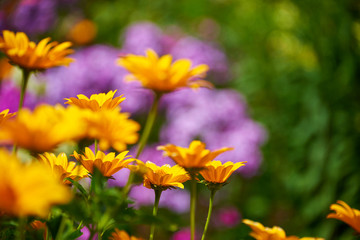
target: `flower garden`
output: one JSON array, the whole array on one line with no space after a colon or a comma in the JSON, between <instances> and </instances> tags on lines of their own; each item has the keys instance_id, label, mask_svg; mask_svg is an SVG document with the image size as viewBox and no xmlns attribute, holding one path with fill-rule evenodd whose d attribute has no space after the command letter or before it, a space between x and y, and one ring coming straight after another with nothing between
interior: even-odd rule
<instances>
[{"instance_id":1,"label":"flower garden","mask_svg":"<svg viewBox=\"0 0 360 240\"><path fill-rule=\"evenodd\" d=\"M260 0L249 3L234 1L168 3L140 1L147 9L139 9L133 1L93 1L86 3L80 0L5 0L0 7L0 239L49 239L186 240L224 239L291 240L357 239L360 235L359 175L358 156L359 125L358 87L360 47L360 20L348 12L345 4L323 0L319 1L319 10L309 13L309 6L297 1L283 0L270 3ZM312 38L316 24L323 25L323 29ZM186 15L186 20L175 13L174 7ZM354 12L360 13L360 5L353 2ZM161 17L157 14L164 8L170 11ZM340 36L330 40L322 34ZM319 23L317 12L322 10ZM197 26L195 32L188 26ZM335 4L330 8L325 2Z\"/></svg>"}]
</instances>

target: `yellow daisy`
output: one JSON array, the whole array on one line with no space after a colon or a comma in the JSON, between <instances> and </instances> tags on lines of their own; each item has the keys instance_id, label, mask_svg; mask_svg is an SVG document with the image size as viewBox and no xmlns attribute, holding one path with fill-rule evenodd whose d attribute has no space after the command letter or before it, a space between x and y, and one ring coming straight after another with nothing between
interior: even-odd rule
<instances>
[{"instance_id":1,"label":"yellow daisy","mask_svg":"<svg viewBox=\"0 0 360 240\"><path fill-rule=\"evenodd\" d=\"M85 152L82 156L75 151L74 152L74 156L89 172L93 174L95 166L105 177L111 177L115 173L124 168L130 163L135 160L129 155L127 155L129 151L124 151L115 156L115 153L113 152L106 154L100 151L97 152L95 156L91 149L87 148L86 147Z\"/></svg>"},{"instance_id":2,"label":"yellow daisy","mask_svg":"<svg viewBox=\"0 0 360 240\"><path fill-rule=\"evenodd\" d=\"M204 169L200 171L201 176L202 175L206 182L211 183L217 184L220 183L225 183L232 173L242 166L244 166L246 162L237 162L239 163L226 162L225 164L221 164L223 163L219 161L212 161L208 163L207 163Z\"/></svg>"},{"instance_id":3,"label":"yellow daisy","mask_svg":"<svg viewBox=\"0 0 360 240\"><path fill-rule=\"evenodd\" d=\"M106 111L94 112L85 120L88 128L87 137L93 139L99 140L99 148L104 151L112 147L119 152L127 149L127 144L135 144L139 137L137 132L140 128L139 124L133 120L129 119L129 114L125 113L121 113L117 111L112 111L108 110Z\"/></svg>"},{"instance_id":4,"label":"yellow daisy","mask_svg":"<svg viewBox=\"0 0 360 240\"><path fill-rule=\"evenodd\" d=\"M60 182L58 178L54 177L43 164L36 162L28 165L24 165L13 155L3 150L0 150L0 212L2 211L8 214L22 217L23 216L34 216L47 217L52 205L57 204L65 204L71 200L71 193L68 187L67 187Z\"/></svg>"},{"instance_id":5,"label":"yellow daisy","mask_svg":"<svg viewBox=\"0 0 360 240\"><path fill-rule=\"evenodd\" d=\"M14 67L10 64L9 63L8 59L4 58L0 58L0 81L1 81L9 76L12 68Z\"/></svg>"},{"instance_id":6,"label":"yellow daisy","mask_svg":"<svg viewBox=\"0 0 360 240\"><path fill-rule=\"evenodd\" d=\"M65 178L70 178L74 180L79 180L88 176L88 171L81 165L77 165L76 162L72 162L68 161L68 159L65 153L60 153L57 157L54 153L50 153L46 152L47 153L41 154L39 156L40 161L49 166L52 171L56 176L60 177L60 178L63 182ZM70 181L66 180L64 184L70 184Z\"/></svg>"},{"instance_id":7,"label":"yellow daisy","mask_svg":"<svg viewBox=\"0 0 360 240\"><path fill-rule=\"evenodd\" d=\"M129 234L125 231L124 230L120 230L116 228L114 232L111 235L109 239L110 240L143 240L142 238L138 238L133 236L129 236Z\"/></svg>"},{"instance_id":8,"label":"yellow daisy","mask_svg":"<svg viewBox=\"0 0 360 240\"><path fill-rule=\"evenodd\" d=\"M177 164L186 169L197 169L199 170L205 167L207 163L211 161L220 154L226 151L232 150L234 149L228 147L219 149L214 151L212 151L205 149L206 145L200 141L195 140L190 143L189 148L185 148L171 144L169 144L164 146L160 146L156 149L163 150L165 156L168 156L176 162Z\"/></svg>"},{"instance_id":9,"label":"yellow daisy","mask_svg":"<svg viewBox=\"0 0 360 240\"><path fill-rule=\"evenodd\" d=\"M0 124L1 124L8 119L17 114L15 113L10 113L9 115L9 109L6 109L0 112Z\"/></svg>"},{"instance_id":10,"label":"yellow daisy","mask_svg":"<svg viewBox=\"0 0 360 240\"><path fill-rule=\"evenodd\" d=\"M82 94L77 95L78 98L66 98L67 102L64 103L66 104L75 105L81 108L89 109L93 111L108 110L112 110L116 108L119 104L125 100L125 99L122 94L120 97L113 98L117 90L114 91L109 91L109 92L105 94L106 93L95 94L91 95L90 99L84 95Z\"/></svg>"},{"instance_id":11,"label":"yellow daisy","mask_svg":"<svg viewBox=\"0 0 360 240\"><path fill-rule=\"evenodd\" d=\"M66 109L59 105L54 107L50 105L39 105L32 111L25 109L21 109L14 118L9 119L2 123L0 130L0 141L3 143L11 143L22 148L28 149L34 153L41 153L53 150L58 144L71 140L79 138L84 135L85 127L82 122L77 110L73 108L68 108Z\"/></svg>"},{"instance_id":12,"label":"yellow daisy","mask_svg":"<svg viewBox=\"0 0 360 240\"><path fill-rule=\"evenodd\" d=\"M344 222L353 228L356 232L360 233L360 211L356 209L352 208L347 204L344 201L338 200L336 204L332 204L330 207L331 210L335 211L335 213L331 213L327 215L327 218L334 218L340 220Z\"/></svg>"},{"instance_id":13,"label":"yellow daisy","mask_svg":"<svg viewBox=\"0 0 360 240\"><path fill-rule=\"evenodd\" d=\"M73 53L73 50L68 48L72 45L70 42L65 42L60 44L56 42L50 42L50 38L46 38L42 40L37 44L29 40L28 36L22 32L15 33L4 29L3 33L3 37L0 37L0 50L3 51L13 64L17 65L25 69L30 70L42 70L57 66L68 65L74 60L65 56Z\"/></svg>"},{"instance_id":14,"label":"yellow daisy","mask_svg":"<svg viewBox=\"0 0 360 240\"><path fill-rule=\"evenodd\" d=\"M164 190L175 187L184 188L184 185L182 184L190 179L190 177L184 169L178 165L171 167L170 165L166 164L160 167L153 163L148 160L145 165L149 169L144 175L144 186L150 189L157 189Z\"/></svg>"},{"instance_id":15,"label":"yellow daisy","mask_svg":"<svg viewBox=\"0 0 360 240\"><path fill-rule=\"evenodd\" d=\"M273 228L264 227L261 223L252 221L244 218L243 223L244 223L249 226L252 230L250 234L254 239L259 240L325 240L322 238L318 238L308 237L300 238L295 236L291 236L287 237L285 231L281 228L277 226L271 227Z\"/></svg>"},{"instance_id":16,"label":"yellow daisy","mask_svg":"<svg viewBox=\"0 0 360 240\"><path fill-rule=\"evenodd\" d=\"M135 80L140 81L143 87L154 90L156 92L164 93L173 91L185 87L195 88L204 87L212 87L212 84L206 81L199 79L205 77L208 70L209 69L207 65L203 64L192 68L192 62L187 59L181 59L172 63L172 56L168 55L160 57L152 50L146 50L146 56L141 56L130 54L123 56L118 59L118 64L122 66L132 74L127 76L127 80Z\"/></svg>"}]
</instances>

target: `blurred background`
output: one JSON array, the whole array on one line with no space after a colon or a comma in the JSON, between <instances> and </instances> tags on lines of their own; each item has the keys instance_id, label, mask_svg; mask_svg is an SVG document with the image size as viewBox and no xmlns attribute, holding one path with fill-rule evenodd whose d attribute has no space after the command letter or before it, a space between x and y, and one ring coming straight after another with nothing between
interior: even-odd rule
<instances>
[{"instance_id":1,"label":"blurred background","mask_svg":"<svg viewBox=\"0 0 360 240\"><path fill-rule=\"evenodd\" d=\"M209 239L249 239L249 228L240 222L242 218L258 221L267 226L280 225L289 235L321 237L328 239L354 239L353 230L338 220L326 219L331 204L341 199L354 208L360 209L360 93L360 0L211 0L152 1L144 0L0 0L0 30L25 31L35 43L48 36L57 41L73 41L75 51L73 58L77 60L68 67L62 67L36 74L30 82L29 91L25 99L27 107L31 108L40 103L63 103L65 97L74 97L78 94L89 95L116 89L127 98L122 106L123 110L131 113L133 118L143 124L152 99L151 93L142 89L135 83L124 83L125 70L115 64L117 56L128 53L143 54L148 47L160 54L172 54L174 59L190 58L194 65L205 63L211 68L207 79L217 87L213 90L201 90L197 92L183 90L166 95L162 100L159 117L149 145L141 159L162 163L168 162L155 148L158 144L171 143L187 146L192 139L201 139L211 149L232 145L236 149L221 156L222 161L248 161L247 166L243 167L218 194L215 202L213 219L208 235ZM166 221L159 239L185 240L188 235L188 192L174 190L162 199L162 209L159 213ZM14 113L18 104L20 72L9 65L3 58L0 62L1 93L0 98L0 110L8 108ZM137 207L150 211L153 200L152 192L139 186L130 194L137 202ZM200 187L198 227L201 233L205 221L209 193L205 187ZM122 187L125 177L124 173L112 183Z\"/></svg>"}]
</instances>

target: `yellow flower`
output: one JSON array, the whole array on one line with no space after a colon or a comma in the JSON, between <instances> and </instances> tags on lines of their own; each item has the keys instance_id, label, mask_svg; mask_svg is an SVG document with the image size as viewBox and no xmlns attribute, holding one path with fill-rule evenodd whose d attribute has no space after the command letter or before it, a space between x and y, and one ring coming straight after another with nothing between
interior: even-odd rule
<instances>
[{"instance_id":1,"label":"yellow flower","mask_svg":"<svg viewBox=\"0 0 360 240\"><path fill-rule=\"evenodd\" d=\"M9 109L7 109L0 112L0 124L1 124L8 119L17 114L15 113L10 113L9 115Z\"/></svg>"},{"instance_id":2,"label":"yellow flower","mask_svg":"<svg viewBox=\"0 0 360 240\"><path fill-rule=\"evenodd\" d=\"M195 140L190 143L189 148L185 148L177 146L170 144L164 146L160 146L156 149L165 151L163 155L168 156L174 160L177 164L186 169L200 169L205 167L205 165L211 161L220 154L226 151L233 150L233 148L227 148L229 147L219 149L214 151L212 151L205 149L206 145L200 141Z\"/></svg>"},{"instance_id":3,"label":"yellow flower","mask_svg":"<svg viewBox=\"0 0 360 240\"><path fill-rule=\"evenodd\" d=\"M26 34L22 32L15 33L4 29L3 33L3 37L0 37L0 50L3 51L13 64L17 65L25 69L30 70L42 70L57 66L65 65L69 65L73 60L73 59L65 57L70 54L73 53L73 49L67 49L71 46L71 42L66 42L59 44L57 42L53 42L49 43L50 38L46 38L42 40L37 44L29 40Z\"/></svg>"},{"instance_id":4,"label":"yellow flower","mask_svg":"<svg viewBox=\"0 0 360 240\"><path fill-rule=\"evenodd\" d=\"M85 126L81 126L80 116L77 116L78 111L73 108L64 109L62 106L40 105L35 108L33 112L27 109L21 109L14 118L8 119L7 121L3 122L0 128L0 138L2 142L14 144L18 146L29 150L35 153L40 153L50 151L59 144L67 141L79 138L79 135L83 135Z\"/></svg>"},{"instance_id":5,"label":"yellow flower","mask_svg":"<svg viewBox=\"0 0 360 240\"><path fill-rule=\"evenodd\" d=\"M60 177L60 178L63 182L65 178L70 178L74 180L79 180L88 176L88 172L82 165L78 165L77 166L75 162L69 162L65 153L60 153L57 157L54 153L50 153L46 152L47 153L41 154L39 156L40 161L49 166L52 171L56 176ZM70 181L66 180L65 183L70 185Z\"/></svg>"},{"instance_id":6,"label":"yellow flower","mask_svg":"<svg viewBox=\"0 0 360 240\"><path fill-rule=\"evenodd\" d=\"M172 56L166 55L159 58L157 54L152 50L146 50L146 56L141 56L130 54L123 56L118 59L118 64L124 67L132 74L127 77L127 80L136 80L140 81L143 87L151 89L157 92L170 92L183 87L197 88L202 86L207 87L213 87L209 82L196 78L203 78L208 70L208 66L204 64L195 67L191 69L192 65L191 61L187 59L181 59L172 63Z\"/></svg>"},{"instance_id":7,"label":"yellow flower","mask_svg":"<svg viewBox=\"0 0 360 240\"><path fill-rule=\"evenodd\" d=\"M129 119L129 114L125 113L121 113L117 111L112 111L109 110L105 111L95 112L86 119L88 130L87 137L93 139L99 140L99 146L101 150L105 151L112 147L119 152L124 150L127 148L127 144L133 144L137 142L138 138L138 134L137 132L140 128L139 124L133 120Z\"/></svg>"},{"instance_id":8,"label":"yellow flower","mask_svg":"<svg viewBox=\"0 0 360 240\"><path fill-rule=\"evenodd\" d=\"M123 168L124 168L130 163L135 160L129 155L127 155L129 151L124 151L120 153L116 156L114 152L112 152L106 155L106 154L100 151L97 152L95 156L91 149L87 148L86 147L84 155L80 155L74 150L74 156L89 172L93 174L94 170L94 165L105 177L109 177Z\"/></svg>"},{"instance_id":9,"label":"yellow flower","mask_svg":"<svg viewBox=\"0 0 360 240\"><path fill-rule=\"evenodd\" d=\"M115 94L117 90L114 91L109 91L106 95L105 93L95 94L91 95L90 99L84 95L82 94L77 95L78 98L66 98L67 102L64 103L66 104L75 105L81 108L93 110L92 111L108 110L112 110L116 108L121 102L125 100L125 99L122 95L113 99L114 95Z\"/></svg>"},{"instance_id":10,"label":"yellow flower","mask_svg":"<svg viewBox=\"0 0 360 240\"><path fill-rule=\"evenodd\" d=\"M338 199L337 204L332 204L330 207L331 210L335 211L335 213L331 213L327 215L327 218L334 218L342 221L346 223L359 233L360 233L360 211L356 209L350 208L350 206L344 202Z\"/></svg>"},{"instance_id":11,"label":"yellow flower","mask_svg":"<svg viewBox=\"0 0 360 240\"><path fill-rule=\"evenodd\" d=\"M143 240L142 238L138 238L133 236L130 237L126 231L122 230L120 230L116 228L114 232L111 235L109 239L110 240Z\"/></svg>"},{"instance_id":12,"label":"yellow flower","mask_svg":"<svg viewBox=\"0 0 360 240\"><path fill-rule=\"evenodd\" d=\"M207 164L206 165L204 169L199 172L208 183L225 183L232 173L242 166L244 166L246 162L239 162L237 163L227 162L223 164L219 161L212 161Z\"/></svg>"},{"instance_id":13,"label":"yellow flower","mask_svg":"<svg viewBox=\"0 0 360 240\"><path fill-rule=\"evenodd\" d=\"M18 216L25 216L34 215L46 218L52 205L57 204L65 204L71 200L71 191L49 172L47 167L38 162L27 165L23 165L15 156L8 153L3 150L0 150L0 212L3 211L7 214Z\"/></svg>"},{"instance_id":14,"label":"yellow flower","mask_svg":"<svg viewBox=\"0 0 360 240\"><path fill-rule=\"evenodd\" d=\"M287 237L285 232L282 228L275 226L271 228L265 227L261 224L262 223L252 221L244 218L243 223L244 223L249 226L252 230L251 234L250 232L250 236L251 236L257 240L325 240L322 238L318 238L308 237L300 238L295 236L291 236Z\"/></svg>"},{"instance_id":15,"label":"yellow flower","mask_svg":"<svg viewBox=\"0 0 360 240\"><path fill-rule=\"evenodd\" d=\"M175 187L184 188L183 182L185 182L191 178L184 169L178 165L171 167L170 165L166 164L160 167L153 163L147 160L146 165L148 171L144 175L144 186L148 188L158 189L163 190Z\"/></svg>"}]
</instances>

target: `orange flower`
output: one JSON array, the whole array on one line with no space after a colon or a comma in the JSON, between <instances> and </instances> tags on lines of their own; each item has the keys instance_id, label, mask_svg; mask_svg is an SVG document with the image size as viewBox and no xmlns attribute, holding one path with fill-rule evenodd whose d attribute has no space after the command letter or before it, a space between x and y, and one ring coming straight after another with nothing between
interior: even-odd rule
<instances>
[{"instance_id":1,"label":"orange flower","mask_svg":"<svg viewBox=\"0 0 360 240\"><path fill-rule=\"evenodd\" d=\"M99 148L104 151L112 147L118 151L122 151L126 149L128 144L133 144L137 142L138 138L138 134L137 132L140 128L139 124L133 120L129 119L129 114L125 113L121 113L117 111L106 110L98 112L95 112L87 117L85 121L87 122L88 130L87 137L93 139L99 140Z\"/></svg>"},{"instance_id":2,"label":"orange flower","mask_svg":"<svg viewBox=\"0 0 360 240\"><path fill-rule=\"evenodd\" d=\"M157 54L152 50L148 49L146 52L147 56L141 56L130 54L123 56L118 59L118 64L127 69L132 75L127 76L127 80L135 80L140 81L143 87L151 89L157 92L162 92L164 93L173 91L183 87L197 88L202 87L212 87L212 84L206 81L197 79L198 80L192 80L195 78L203 78L208 70L208 66L204 64L192 68L192 62L187 59L180 59L172 63L172 56L166 55L159 58Z\"/></svg>"},{"instance_id":3,"label":"orange flower","mask_svg":"<svg viewBox=\"0 0 360 240\"><path fill-rule=\"evenodd\" d=\"M33 112L27 109L21 109L14 118L9 119L2 123L0 130L0 139L4 143L11 143L23 148L27 149L35 153L40 153L50 151L55 148L58 144L79 138L84 132L85 125L83 126L79 112L73 107L65 109L62 106L40 105L35 108Z\"/></svg>"},{"instance_id":4,"label":"orange flower","mask_svg":"<svg viewBox=\"0 0 360 240\"><path fill-rule=\"evenodd\" d=\"M73 59L65 57L73 52L73 50L67 48L71 47L71 42L66 42L59 44L57 42L53 42L49 43L50 38L46 38L40 41L37 45L33 42L29 40L26 34L22 32L15 33L4 29L3 33L3 37L0 37L0 50L3 51L13 64L15 64L25 69L30 70L44 70L52 67L64 65L69 65L73 60Z\"/></svg>"},{"instance_id":5,"label":"orange flower","mask_svg":"<svg viewBox=\"0 0 360 240\"><path fill-rule=\"evenodd\" d=\"M0 82L4 79L8 77L9 76L11 71L13 67L10 63L9 65L8 59L4 58L0 58Z\"/></svg>"},{"instance_id":6,"label":"orange flower","mask_svg":"<svg viewBox=\"0 0 360 240\"><path fill-rule=\"evenodd\" d=\"M60 177L60 178L63 182L65 178L70 178L74 180L79 180L88 176L88 172L82 165L78 165L77 166L75 162L69 162L65 153L60 153L57 157L54 153L50 153L46 152L47 153L41 154L39 155L40 161L41 161L48 166L49 166L52 171L56 176ZM64 184L70 184L70 181L66 180Z\"/></svg>"},{"instance_id":7,"label":"orange flower","mask_svg":"<svg viewBox=\"0 0 360 240\"><path fill-rule=\"evenodd\" d=\"M332 204L330 207L331 210L335 211L335 213L331 213L327 215L327 218L334 218L342 221L346 223L359 233L360 233L360 211L356 209L350 208L350 206L344 202L338 199L337 204Z\"/></svg>"},{"instance_id":8,"label":"orange flower","mask_svg":"<svg viewBox=\"0 0 360 240\"><path fill-rule=\"evenodd\" d=\"M250 236L251 236L257 240L325 240L322 238L316 238L308 237L300 238L295 236L291 236L287 237L285 232L282 228L275 226L271 228L265 227L261 224L262 223L252 221L244 218L243 223L244 223L249 226L252 230L251 234L250 232Z\"/></svg>"},{"instance_id":9,"label":"orange flower","mask_svg":"<svg viewBox=\"0 0 360 240\"><path fill-rule=\"evenodd\" d=\"M121 152L116 157L114 152L112 152L106 155L106 154L100 151L97 152L95 156L91 149L87 148L86 147L84 155L80 155L74 150L74 156L89 172L93 174L94 170L94 166L106 177L111 177L115 173L124 168L130 163L135 160L128 155L128 151Z\"/></svg>"},{"instance_id":10,"label":"orange flower","mask_svg":"<svg viewBox=\"0 0 360 240\"><path fill-rule=\"evenodd\" d=\"M211 183L217 184L220 183L225 183L232 173L242 166L244 166L246 162L239 162L237 163L227 162L223 164L219 161L212 161L207 164L206 165L204 169L200 171L200 173L206 181L206 182Z\"/></svg>"},{"instance_id":11,"label":"orange flower","mask_svg":"<svg viewBox=\"0 0 360 240\"><path fill-rule=\"evenodd\" d=\"M114 91L109 91L106 95L105 93L95 94L91 95L90 99L84 95L82 94L77 95L78 98L66 98L67 102L64 103L66 104L75 105L81 108L93 110L92 111L108 110L112 110L116 108L121 102L125 100L125 99L122 95L113 99L114 95L115 94L117 90Z\"/></svg>"},{"instance_id":12,"label":"orange flower","mask_svg":"<svg viewBox=\"0 0 360 240\"><path fill-rule=\"evenodd\" d=\"M13 155L2 150L0 150L0 212L3 211L8 214L22 217L23 216L38 216L46 218L52 205L57 204L65 204L71 200L71 193L68 187L67 187L60 182L58 178L54 177L43 164L36 162L28 165L24 165Z\"/></svg>"},{"instance_id":13,"label":"orange flower","mask_svg":"<svg viewBox=\"0 0 360 240\"><path fill-rule=\"evenodd\" d=\"M174 160L177 164L186 169L201 169L205 167L205 165L211 161L220 154L226 151L233 150L233 148L223 148L213 151L205 149L206 145L200 141L195 140L190 143L189 148L185 148L177 146L170 144L164 146L160 146L156 149L165 151L163 155L168 156Z\"/></svg>"},{"instance_id":14,"label":"orange flower","mask_svg":"<svg viewBox=\"0 0 360 240\"><path fill-rule=\"evenodd\" d=\"M114 232L111 235L109 239L110 240L143 240L142 238L138 238L133 236L130 237L126 231L122 230L120 230L116 228Z\"/></svg>"},{"instance_id":15,"label":"orange flower","mask_svg":"<svg viewBox=\"0 0 360 240\"><path fill-rule=\"evenodd\" d=\"M148 171L144 175L144 186L150 189L158 189L165 190L169 188L179 187L180 188L184 188L183 183L190 179L190 177L184 169L178 165L171 167L170 165L166 164L160 167L153 163L147 160L146 165Z\"/></svg>"},{"instance_id":16,"label":"orange flower","mask_svg":"<svg viewBox=\"0 0 360 240\"><path fill-rule=\"evenodd\" d=\"M79 45L85 45L89 43L95 38L97 31L96 25L91 21L87 19L83 19L75 24L71 29L68 34L68 39Z\"/></svg>"},{"instance_id":17,"label":"orange flower","mask_svg":"<svg viewBox=\"0 0 360 240\"><path fill-rule=\"evenodd\" d=\"M9 109L7 109L0 112L0 124L1 124L8 119L15 115L17 113L10 113L9 115L8 111L9 113Z\"/></svg>"}]
</instances>

